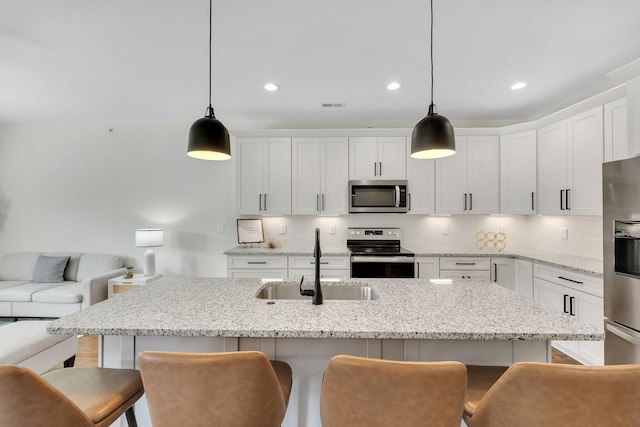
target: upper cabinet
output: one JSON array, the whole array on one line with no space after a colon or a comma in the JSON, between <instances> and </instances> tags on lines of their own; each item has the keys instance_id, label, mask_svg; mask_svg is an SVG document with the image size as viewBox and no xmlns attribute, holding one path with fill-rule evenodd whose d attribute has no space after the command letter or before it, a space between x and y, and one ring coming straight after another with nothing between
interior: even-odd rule
<instances>
[{"instance_id":1,"label":"upper cabinet","mask_svg":"<svg viewBox=\"0 0 640 427\"><path fill-rule=\"evenodd\" d=\"M237 200L237 214L248 215L278 216L291 214L291 138L239 138L237 142L236 154L238 159L236 166Z\"/></svg>"},{"instance_id":2,"label":"upper cabinet","mask_svg":"<svg viewBox=\"0 0 640 427\"><path fill-rule=\"evenodd\" d=\"M530 215L536 213L535 203L536 197L536 130L501 136L500 141L500 212L506 214L519 214Z\"/></svg>"},{"instance_id":3,"label":"upper cabinet","mask_svg":"<svg viewBox=\"0 0 640 427\"><path fill-rule=\"evenodd\" d=\"M410 157L410 143L407 143L407 169L409 208L408 214L435 214L435 160L429 159L415 159Z\"/></svg>"},{"instance_id":4,"label":"upper cabinet","mask_svg":"<svg viewBox=\"0 0 640 427\"><path fill-rule=\"evenodd\" d=\"M349 139L349 180L403 180L407 178L406 151L406 137L354 137Z\"/></svg>"},{"instance_id":5,"label":"upper cabinet","mask_svg":"<svg viewBox=\"0 0 640 427\"><path fill-rule=\"evenodd\" d=\"M627 112L627 98L622 98L604 105L604 162L624 159L628 158L628 135Z\"/></svg>"},{"instance_id":6,"label":"upper cabinet","mask_svg":"<svg viewBox=\"0 0 640 427\"><path fill-rule=\"evenodd\" d=\"M572 215L602 215L601 193L602 189L602 180L601 165L603 161L603 107L599 106L570 118L538 130L537 143L538 214L547 215L567 214Z\"/></svg>"},{"instance_id":7,"label":"upper cabinet","mask_svg":"<svg viewBox=\"0 0 640 427\"><path fill-rule=\"evenodd\" d=\"M435 160L436 184L436 196L435 209L437 214L492 214L499 213L499 140L497 136L471 136L467 137L456 137L456 154Z\"/></svg>"},{"instance_id":8,"label":"upper cabinet","mask_svg":"<svg viewBox=\"0 0 640 427\"><path fill-rule=\"evenodd\" d=\"M294 138L292 142L292 215L339 215L348 213L348 138L334 137L324 138Z\"/></svg>"}]
</instances>

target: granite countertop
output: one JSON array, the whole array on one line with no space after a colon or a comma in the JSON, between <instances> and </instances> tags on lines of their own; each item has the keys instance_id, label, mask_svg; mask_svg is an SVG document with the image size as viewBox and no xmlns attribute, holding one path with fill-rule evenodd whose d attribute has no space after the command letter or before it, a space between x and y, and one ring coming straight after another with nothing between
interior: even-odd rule
<instances>
[{"instance_id":1,"label":"granite countertop","mask_svg":"<svg viewBox=\"0 0 640 427\"><path fill-rule=\"evenodd\" d=\"M372 301L345 301L325 300L323 305L313 306L309 300L278 300L274 303L254 297L264 285L255 279L200 278L167 277L51 322L47 330L53 334L244 337L409 339L516 340L604 340L603 330L571 316L553 311L494 284L470 280L441 285L430 284L429 280L413 279L360 279L360 283L367 282L380 296ZM347 282L322 284L324 286L344 286Z\"/></svg>"},{"instance_id":2,"label":"granite countertop","mask_svg":"<svg viewBox=\"0 0 640 427\"><path fill-rule=\"evenodd\" d=\"M603 261L599 260L563 254L539 250L525 249L506 250L501 252L493 251L480 251L476 249L462 248L429 248L405 247L417 256L432 257L456 256L463 257L510 257L570 270L579 273L587 274L599 278L603 278ZM312 248L283 248L271 249L262 247L246 248L240 246L224 251L224 255L251 255L312 256L313 252ZM322 256L347 256L351 254L348 248L344 247L322 248Z\"/></svg>"}]
</instances>

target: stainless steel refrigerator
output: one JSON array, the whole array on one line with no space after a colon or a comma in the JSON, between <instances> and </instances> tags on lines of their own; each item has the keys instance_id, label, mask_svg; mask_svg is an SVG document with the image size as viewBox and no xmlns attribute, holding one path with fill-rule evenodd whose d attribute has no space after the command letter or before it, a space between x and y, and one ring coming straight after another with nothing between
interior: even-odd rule
<instances>
[{"instance_id":1,"label":"stainless steel refrigerator","mask_svg":"<svg viewBox=\"0 0 640 427\"><path fill-rule=\"evenodd\" d=\"M640 157L603 163L603 235L604 287L605 345L605 365L616 364L640 363Z\"/></svg>"}]
</instances>

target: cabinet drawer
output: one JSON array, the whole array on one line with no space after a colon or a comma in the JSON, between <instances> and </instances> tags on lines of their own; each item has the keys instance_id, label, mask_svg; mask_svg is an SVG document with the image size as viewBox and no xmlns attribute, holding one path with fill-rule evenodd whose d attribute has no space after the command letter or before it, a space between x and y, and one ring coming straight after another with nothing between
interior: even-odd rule
<instances>
[{"instance_id":1,"label":"cabinet drawer","mask_svg":"<svg viewBox=\"0 0 640 427\"><path fill-rule=\"evenodd\" d=\"M457 280L466 279L480 280L490 282L490 271L466 270L440 270L440 278L457 279Z\"/></svg>"},{"instance_id":2,"label":"cabinet drawer","mask_svg":"<svg viewBox=\"0 0 640 427\"><path fill-rule=\"evenodd\" d=\"M490 270L490 258L472 257L440 257L440 270Z\"/></svg>"},{"instance_id":3,"label":"cabinet drawer","mask_svg":"<svg viewBox=\"0 0 640 427\"><path fill-rule=\"evenodd\" d=\"M320 260L321 269L327 268L336 269L350 269L350 256L322 256ZM315 261L314 257L306 256L289 256L289 268L295 269L302 268L307 269L315 265Z\"/></svg>"},{"instance_id":4,"label":"cabinet drawer","mask_svg":"<svg viewBox=\"0 0 640 427\"><path fill-rule=\"evenodd\" d=\"M274 268L280 268L287 269L287 256L229 256L227 259L227 268L257 269Z\"/></svg>"},{"instance_id":5,"label":"cabinet drawer","mask_svg":"<svg viewBox=\"0 0 640 427\"><path fill-rule=\"evenodd\" d=\"M534 277L540 278L564 286L590 293L594 295L602 297L603 295L603 279L578 273L565 269L557 268L539 264L534 264Z\"/></svg>"}]
</instances>

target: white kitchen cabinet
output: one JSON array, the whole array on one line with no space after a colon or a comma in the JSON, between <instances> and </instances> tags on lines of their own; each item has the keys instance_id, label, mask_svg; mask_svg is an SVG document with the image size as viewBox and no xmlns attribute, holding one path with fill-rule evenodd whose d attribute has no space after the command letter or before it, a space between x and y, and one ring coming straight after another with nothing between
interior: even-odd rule
<instances>
[{"instance_id":1,"label":"white kitchen cabinet","mask_svg":"<svg viewBox=\"0 0 640 427\"><path fill-rule=\"evenodd\" d=\"M407 169L409 208L408 214L435 214L435 160L431 159L415 159L410 157L410 142L407 145Z\"/></svg>"},{"instance_id":2,"label":"white kitchen cabinet","mask_svg":"<svg viewBox=\"0 0 640 427\"><path fill-rule=\"evenodd\" d=\"M515 271L514 258L499 257L490 259L491 265L491 281L496 284L512 291L515 291L515 283L514 279Z\"/></svg>"},{"instance_id":3,"label":"white kitchen cabinet","mask_svg":"<svg viewBox=\"0 0 640 427\"><path fill-rule=\"evenodd\" d=\"M602 178L601 165L603 161L603 107L599 106L568 119L538 130L537 136L538 152L537 158L538 166L538 214L547 215L602 215L601 195L602 191Z\"/></svg>"},{"instance_id":4,"label":"white kitchen cabinet","mask_svg":"<svg viewBox=\"0 0 640 427\"><path fill-rule=\"evenodd\" d=\"M227 257L227 277L234 278L256 278L266 280L270 279L281 280L287 278L287 269L288 261L286 256L271 256L267 255L263 256L255 256L236 255Z\"/></svg>"},{"instance_id":5,"label":"white kitchen cabinet","mask_svg":"<svg viewBox=\"0 0 640 427\"><path fill-rule=\"evenodd\" d=\"M535 205L536 183L536 131L528 131L500 136L500 212L504 214L516 214L531 215L536 213Z\"/></svg>"},{"instance_id":6,"label":"white kitchen cabinet","mask_svg":"<svg viewBox=\"0 0 640 427\"><path fill-rule=\"evenodd\" d=\"M335 280L344 281L349 279L350 275L350 256L334 256L322 256L320 259L320 278L326 280ZM305 280L312 281L315 279L315 259L311 256L288 256L288 263L289 268L288 273L288 279L297 281L301 280L304 275Z\"/></svg>"},{"instance_id":7,"label":"white kitchen cabinet","mask_svg":"<svg viewBox=\"0 0 640 427\"><path fill-rule=\"evenodd\" d=\"M406 154L406 137L354 137L349 139L349 180L405 180L407 177Z\"/></svg>"},{"instance_id":8,"label":"white kitchen cabinet","mask_svg":"<svg viewBox=\"0 0 640 427\"><path fill-rule=\"evenodd\" d=\"M461 279L469 279L480 280L489 282L491 279L490 267L491 263L490 258L480 257L440 257L440 269L439 274L440 278Z\"/></svg>"},{"instance_id":9,"label":"white kitchen cabinet","mask_svg":"<svg viewBox=\"0 0 640 427\"><path fill-rule=\"evenodd\" d=\"M604 105L604 162L619 160L628 158L628 138L627 105L627 98L625 97Z\"/></svg>"},{"instance_id":10,"label":"white kitchen cabinet","mask_svg":"<svg viewBox=\"0 0 640 427\"><path fill-rule=\"evenodd\" d=\"M534 300L547 307L565 313L570 316L574 316L603 329L603 300L601 294L602 280L593 277L535 264L534 269ZM582 363L590 365L602 365L604 360L604 343L600 341L553 341L551 345Z\"/></svg>"},{"instance_id":11,"label":"white kitchen cabinet","mask_svg":"<svg viewBox=\"0 0 640 427\"><path fill-rule=\"evenodd\" d=\"M497 136L471 136L467 137L456 137L456 154L435 160L436 178L436 196L435 209L437 214L492 214L499 213L499 140Z\"/></svg>"},{"instance_id":12,"label":"white kitchen cabinet","mask_svg":"<svg viewBox=\"0 0 640 427\"><path fill-rule=\"evenodd\" d=\"M292 215L337 215L348 214L348 139L337 137L332 138L294 138L292 142Z\"/></svg>"},{"instance_id":13,"label":"white kitchen cabinet","mask_svg":"<svg viewBox=\"0 0 640 427\"><path fill-rule=\"evenodd\" d=\"M237 214L248 215L278 216L291 214L291 138L238 138L236 151L238 160L236 166L237 200Z\"/></svg>"},{"instance_id":14,"label":"white kitchen cabinet","mask_svg":"<svg viewBox=\"0 0 640 427\"><path fill-rule=\"evenodd\" d=\"M514 291L518 294L524 296L533 301L533 262L516 259L514 262Z\"/></svg>"},{"instance_id":15,"label":"white kitchen cabinet","mask_svg":"<svg viewBox=\"0 0 640 427\"><path fill-rule=\"evenodd\" d=\"M415 274L416 278L421 278L426 279L439 277L439 257L415 257Z\"/></svg>"}]
</instances>

